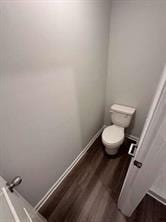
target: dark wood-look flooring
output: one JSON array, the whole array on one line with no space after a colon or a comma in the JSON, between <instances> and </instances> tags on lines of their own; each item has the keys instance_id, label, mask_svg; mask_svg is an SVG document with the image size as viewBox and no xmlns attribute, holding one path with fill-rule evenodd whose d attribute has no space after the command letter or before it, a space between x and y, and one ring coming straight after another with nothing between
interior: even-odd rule
<instances>
[{"instance_id":1,"label":"dark wood-look flooring","mask_svg":"<svg viewBox=\"0 0 166 222\"><path fill-rule=\"evenodd\" d=\"M151 197L146 195L143 200L130 218L125 218L117 208L117 200L129 165L130 159L127 153L130 145L131 141L125 140L124 144L121 146L119 154L116 157L112 158L106 155L100 137L92 146L85 156L82 158L72 171L54 193L40 211L48 220L50 222L162 222L166 221L166 208Z\"/></svg>"},{"instance_id":2,"label":"dark wood-look flooring","mask_svg":"<svg viewBox=\"0 0 166 222\"><path fill-rule=\"evenodd\" d=\"M127 171L130 159L127 153L131 141L127 140L124 143L121 147L119 153L115 158L111 158L104 153L104 148L101 142L100 137L92 146L91 148L67 177L60 186L54 193L45 206L41 209L41 213L47 218L49 222L108 222L118 222L125 221L122 215L117 209L116 203Z\"/></svg>"},{"instance_id":3,"label":"dark wood-look flooring","mask_svg":"<svg viewBox=\"0 0 166 222\"><path fill-rule=\"evenodd\" d=\"M155 200L155 199L148 195L146 195L143 199L142 201L136 209L130 218L127 219L127 222L166 222L166 206L165 206L159 202Z\"/></svg>"}]
</instances>

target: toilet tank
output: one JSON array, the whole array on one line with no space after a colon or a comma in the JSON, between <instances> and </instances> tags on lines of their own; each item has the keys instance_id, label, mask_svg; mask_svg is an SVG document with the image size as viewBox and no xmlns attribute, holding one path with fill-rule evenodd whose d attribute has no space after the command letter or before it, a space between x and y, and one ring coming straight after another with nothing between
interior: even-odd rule
<instances>
[{"instance_id":1,"label":"toilet tank","mask_svg":"<svg viewBox=\"0 0 166 222\"><path fill-rule=\"evenodd\" d=\"M110 109L111 115L111 119L113 124L121 127L126 128L128 127L135 112L136 111L135 108L127 106L117 104L113 104L111 107L111 111Z\"/></svg>"}]
</instances>

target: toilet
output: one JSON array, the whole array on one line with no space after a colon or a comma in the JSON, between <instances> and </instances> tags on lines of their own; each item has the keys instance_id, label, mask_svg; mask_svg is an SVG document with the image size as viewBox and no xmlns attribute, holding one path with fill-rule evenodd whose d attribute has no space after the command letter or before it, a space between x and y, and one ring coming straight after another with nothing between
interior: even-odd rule
<instances>
[{"instance_id":1,"label":"toilet","mask_svg":"<svg viewBox=\"0 0 166 222\"><path fill-rule=\"evenodd\" d=\"M125 137L125 134L124 129L128 127L135 112L136 111L135 108L127 106L117 104L113 104L111 107L110 111L111 115L111 120L113 124L114 125L109 126L105 128L102 134L102 141L105 147L105 149L106 153L110 155L114 155L118 153L119 148L123 142Z\"/></svg>"}]
</instances>

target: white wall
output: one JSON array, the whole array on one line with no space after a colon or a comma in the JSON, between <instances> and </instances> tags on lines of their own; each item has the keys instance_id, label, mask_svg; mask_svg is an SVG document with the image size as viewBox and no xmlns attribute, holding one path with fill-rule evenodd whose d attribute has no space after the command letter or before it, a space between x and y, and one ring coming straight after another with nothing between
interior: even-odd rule
<instances>
[{"instance_id":1,"label":"white wall","mask_svg":"<svg viewBox=\"0 0 166 222\"><path fill-rule=\"evenodd\" d=\"M103 124L105 87L109 28L110 1L87 1L82 0L74 1L61 1L23 2L4 1L0 3L0 80L0 101L1 106L0 119L0 133L1 163L0 174L7 180L11 180L14 176L19 175L23 177L23 183L18 190L34 205L47 191L80 152L90 139L100 128Z\"/></svg>"},{"instance_id":2,"label":"white wall","mask_svg":"<svg viewBox=\"0 0 166 222\"><path fill-rule=\"evenodd\" d=\"M142 0L133 0L135 1L127 0L113 0L111 8L110 41L108 74L107 83L106 104L105 123L109 124L110 120L109 111L110 105L114 103L118 103L136 107L137 110L136 117L131 126L130 133L136 136L140 136L141 131L158 82L161 75L164 64L166 61L166 1L160 0L152 0L148 1Z\"/></svg>"}]
</instances>

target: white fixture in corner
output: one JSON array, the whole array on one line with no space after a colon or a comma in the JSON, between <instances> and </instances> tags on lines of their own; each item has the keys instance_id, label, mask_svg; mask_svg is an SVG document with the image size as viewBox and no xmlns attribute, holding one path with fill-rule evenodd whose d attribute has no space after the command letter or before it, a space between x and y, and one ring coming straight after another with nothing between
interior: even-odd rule
<instances>
[{"instance_id":1,"label":"white fixture in corner","mask_svg":"<svg viewBox=\"0 0 166 222\"><path fill-rule=\"evenodd\" d=\"M135 109L135 108L127 106L115 104L114 103L111 107L110 114L111 112L111 118L113 125L109 126L105 128L102 134L102 141L105 147L106 152L110 155L114 155L117 154L118 151L121 144L123 143L125 135L124 134L124 129L128 127L131 121L132 117L136 110Z\"/></svg>"}]
</instances>

